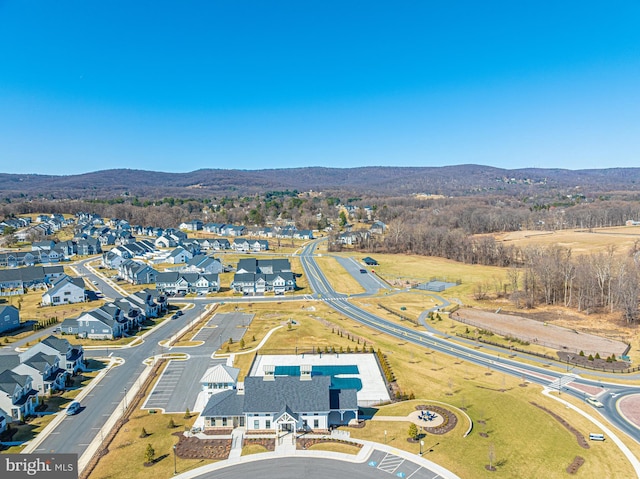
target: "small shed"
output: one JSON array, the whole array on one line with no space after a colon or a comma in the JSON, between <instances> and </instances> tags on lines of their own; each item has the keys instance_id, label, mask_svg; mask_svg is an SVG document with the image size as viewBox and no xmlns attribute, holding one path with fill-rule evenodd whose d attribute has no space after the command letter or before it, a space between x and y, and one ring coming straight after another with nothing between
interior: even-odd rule
<instances>
[{"instance_id":1,"label":"small shed","mask_svg":"<svg viewBox=\"0 0 640 479\"><path fill-rule=\"evenodd\" d=\"M370 266L377 266L378 264L378 262L374 259L370 257L366 257L361 260L367 265Z\"/></svg>"}]
</instances>

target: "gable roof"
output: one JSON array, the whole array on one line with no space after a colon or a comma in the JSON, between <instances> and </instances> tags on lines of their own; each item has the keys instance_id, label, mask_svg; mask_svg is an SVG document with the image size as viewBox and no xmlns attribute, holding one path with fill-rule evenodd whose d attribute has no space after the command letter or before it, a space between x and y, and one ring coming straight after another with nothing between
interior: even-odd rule
<instances>
[{"instance_id":1,"label":"gable roof","mask_svg":"<svg viewBox=\"0 0 640 479\"><path fill-rule=\"evenodd\" d=\"M57 338L56 336L51 335L41 341L41 343L46 345L54 349L62 354L66 354L72 347L70 343L65 339L61 338Z\"/></svg>"},{"instance_id":2,"label":"gable roof","mask_svg":"<svg viewBox=\"0 0 640 479\"><path fill-rule=\"evenodd\" d=\"M9 370L4 371L0 372L0 390L1 390L10 395L14 393L16 385L19 385L22 389L31 378L30 376L18 374L14 372Z\"/></svg>"},{"instance_id":3,"label":"gable roof","mask_svg":"<svg viewBox=\"0 0 640 479\"><path fill-rule=\"evenodd\" d=\"M211 416L239 416L244 414L244 407L245 395L239 395L235 389L227 389L211 396L201 415L202 417Z\"/></svg>"},{"instance_id":4,"label":"gable roof","mask_svg":"<svg viewBox=\"0 0 640 479\"><path fill-rule=\"evenodd\" d=\"M223 364L219 364L208 369L201 378L200 383L236 383L240 370Z\"/></svg>"},{"instance_id":5,"label":"gable roof","mask_svg":"<svg viewBox=\"0 0 640 479\"><path fill-rule=\"evenodd\" d=\"M329 390L331 383L331 376L314 376L312 380L306 381L296 377L277 377L272 380L265 380L261 377L250 377L245 378L244 382L245 392L245 401L244 408L247 413L257 412L272 413L277 413L286 405L293 411L329 412L330 408Z\"/></svg>"}]
</instances>

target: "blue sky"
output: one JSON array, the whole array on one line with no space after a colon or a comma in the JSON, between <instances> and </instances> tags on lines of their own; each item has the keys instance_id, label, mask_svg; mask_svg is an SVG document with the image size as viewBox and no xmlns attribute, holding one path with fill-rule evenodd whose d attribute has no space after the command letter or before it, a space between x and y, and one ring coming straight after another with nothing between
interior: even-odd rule
<instances>
[{"instance_id":1,"label":"blue sky","mask_svg":"<svg viewBox=\"0 0 640 479\"><path fill-rule=\"evenodd\" d=\"M70 174L112 168L130 168L180 172L206 168L258 169L303 166L438 166L472 163L508 168L540 167L577 169L640 165L640 2L429 1L395 2L361 1L88 1L0 0L0 173Z\"/></svg>"}]
</instances>

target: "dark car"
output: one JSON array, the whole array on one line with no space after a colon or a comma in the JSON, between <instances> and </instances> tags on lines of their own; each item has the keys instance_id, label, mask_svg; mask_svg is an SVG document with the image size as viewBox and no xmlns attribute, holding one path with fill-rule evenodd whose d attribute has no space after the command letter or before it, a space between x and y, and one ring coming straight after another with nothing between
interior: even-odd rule
<instances>
[{"instance_id":1,"label":"dark car","mask_svg":"<svg viewBox=\"0 0 640 479\"><path fill-rule=\"evenodd\" d=\"M365 269L360 269L360 273L365 274L367 273L367 270Z\"/></svg>"},{"instance_id":2,"label":"dark car","mask_svg":"<svg viewBox=\"0 0 640 479\"><path fill-rule=\"evenodd\" d=\"M182 316L183 315L183 311L182 310L178 310L175 314L178 316Z\"/></svg>"}]
</instances>

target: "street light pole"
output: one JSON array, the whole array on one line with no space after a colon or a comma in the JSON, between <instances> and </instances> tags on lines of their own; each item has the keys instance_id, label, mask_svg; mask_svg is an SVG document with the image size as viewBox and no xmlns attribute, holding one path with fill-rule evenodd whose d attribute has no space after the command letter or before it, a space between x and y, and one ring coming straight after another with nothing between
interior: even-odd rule
<instances>
[{"instance_id":1,"label":"street light pole","mask_svg":"<svg viewBox=\"0 0 640 479\"><path fill-rule=\"evenodd\" d=\"M177 468L176 451L176 446L174 443L173 447L174 463L174 475L177 475Z\"/></svg>"},{"instance_id":2,"label":"street light pole","mask_svg":"<svg viewBox=\"0 0 640 479\"><path fill-rule=\"evenodd\" d=\"M420 456L424 455L423 454L423 452L424 440L420 440Z\"/></svg>"}]
</instances>

